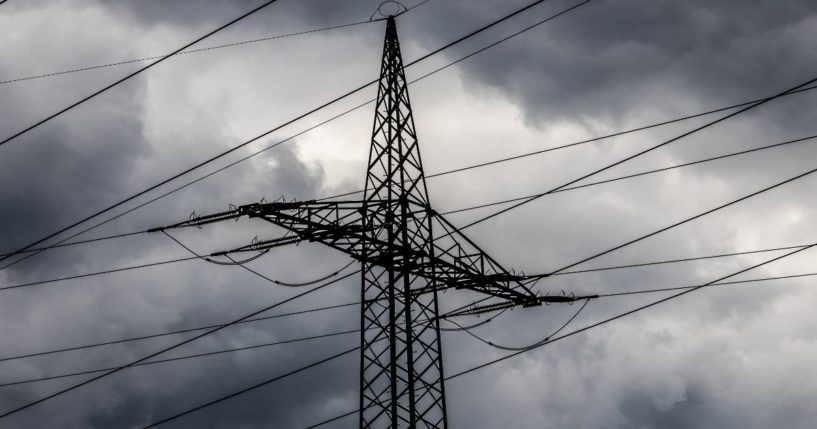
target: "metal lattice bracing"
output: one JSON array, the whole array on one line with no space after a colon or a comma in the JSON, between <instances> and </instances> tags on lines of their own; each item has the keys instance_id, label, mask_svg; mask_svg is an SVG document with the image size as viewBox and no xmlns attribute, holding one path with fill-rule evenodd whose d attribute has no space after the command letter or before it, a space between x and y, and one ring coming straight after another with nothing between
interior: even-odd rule
<instances>
[{"instance_id":1,"label":"metal lattice bracing","mask_svg":"<svg viewBox=\"0 0 817 429\"><path fill-rule=\"evenodd\" d=\"M225 253L263 250L305 241L319 242L343 252L361 262L362 278L360 387L360 427L365 428L445 428L447 423L437 293L458 289L480 293L493 300L485 305L459 309L449 314L477 314L502 308L537 305L543 302L570 302L576 298L535 296L520 280L487 254L430 207L394 19L388 18L364 197L357 201L285 201L244 205L230 211L192 219L175 226L199 225L244 216L263 219L288 231L284 237L254 243Z\"/></svg>"},{"instance_id":2,"label":"metal lattice bracing","mask_svg":"<svg viewBox=\"0 0 817 429\"><path fill-rule=\"evenodd\" d=\"M428 201L425 181L394 18L390 17L387 22L364 198L362 226L367 239L362 250L362 292L360 384L361 428L403 427L442 428L446 426L446 417L436 288L433 284L436 275L418 276L411 267L430 265L434 255L432 231L432 214ZM433 293L415 295L411 291L430 287Z\"/></svg>"}]
</instances>

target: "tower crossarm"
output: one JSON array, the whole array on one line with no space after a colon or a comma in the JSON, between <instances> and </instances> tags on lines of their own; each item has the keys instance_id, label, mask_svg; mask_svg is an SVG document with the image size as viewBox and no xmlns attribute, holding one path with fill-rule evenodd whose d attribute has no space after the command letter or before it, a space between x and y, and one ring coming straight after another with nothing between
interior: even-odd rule
<instances>
[{"instance_id":1,"label":"tower crossarm","mask_svg":"<svg viewBox=\"0 0 817 429\"><path fill-rule=\"evenodd\" d=\"M390 246L378 231L367 231L363 224L364 211L378 211L382 205L400 204L396 201L381 200L373 201L328 201L324 202L311 200L300 202L257 203L239 207L239 213L254 218L259 218L281 227L294 234L302 241L319 242L348 254L361 261L365 250L368 262L393 268L407 268L410 273L432 280L427 286L412 291L416 295L451 289L466 289L504 299L516 305L530 306L539 304L538 298L520 283L517 276L504 269L493 259L470 242L463 246L456 240L442 240L433 242L434 252L416 248L399 249L408 257L395 259L385 250ZM419 210L431 210L412 203Z\"/></svg>"}]
</instances>

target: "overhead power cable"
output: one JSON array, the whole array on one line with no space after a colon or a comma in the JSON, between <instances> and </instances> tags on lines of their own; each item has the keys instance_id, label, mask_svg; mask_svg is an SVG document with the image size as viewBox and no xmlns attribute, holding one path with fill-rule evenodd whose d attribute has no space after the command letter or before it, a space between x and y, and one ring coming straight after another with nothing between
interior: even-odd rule
<instances>
[{"instance_id":1,"label":"overhead power cable","mask_svg":"<svg viewBox=\"0 0 817 429\"><path fill-rule=\"evenodd\" d=\"M775 257L724 276L718 278L712 281L692 287L681 292L672 295L649 303L589 325L554 338L542 344L529 349L518 351L482 364L456 373L445 378L446 381L475 371L530 351L589 330L658 305L720 282L760 267L785 258L814 247L813 245L805 248L794 250L783 255Z\"/></svg>"},{"instance_id":2,"label":"overhead power cable","mask_svg":"<svg viewBox=\"0 0 817 429\"><path fill-rule=\"evenodd\" d=\"M194 253L195 256L173 259L117 268L49 279L30 282L19 284L0 287L0 292L4 291L53 283L121 272L139 269L159 266L200 259L204 259L204 257ZM352 261L340 269L316 280L311 280L299 283L293 282L286 282L269 278L240 264L236 263L257 276L276 284L289 287L308 286L338 275L344 270L353 264L356 261Z\"/></svg>"},{"instance_id":3,"label":"overhead power cable","mask_svg":"<svg viewBox=\"0 0 817 429\"><path fill-rule=\"evenodd\" d=\"M702 285L684 287L685 291L670 297L648 304L594 324L571 332L562 336L554 337L574 320L589 303L589 299L575 312L573 316L552 334L545 339L529 346L516 348L500 346L479 337L468 331L468 333L480 340L497 348L516 351L516 352L444 378L447 381L518 355L610 322L698 289L711 286L755 282L766 279L759 279L729 282L722 281L759 267L784 258L805 250L805 248L789 252L789 253L760 263ZM279 380L283 377L279 376L262 382L186 411L150 425L145 428L154 427L167 422L229 399ZM360 349L356 347L312 364L299 368L285 376L308 369ZM349 416L359 412L355 410L323 421L308 428L314 428ZM665 288L646 291L638 291L633 293L642 293L672 290L677 290L678 288ZM783 276L778 278L791 278L817 274L817 273L791 276ZM599 296L616 296L619 294L607 294Z\"/></svg>"},{"instance_id":4,"label":"overhead power cable","mask_svg":"<svg viewBox=\"0 0 817 429\"><path fill-rule=\"evenodd\" d=\"M325 358L300 367L241 390L240 390L190 409L163 419L145 426L143 429L153 428L168 422L190 414L200 410L227 400L247 392L267 385L296 374L318 366L356 351L360 349L360 345Z\"/></svg>"},{"instance_id":5,"label":"overhead power cable","mask_svg":"<svg viewBox=\"0 0 817 429\"><path fill-rule=\"evenodd\" d=\"M265 343L241 347L224 349L208 352L192 354L169 358L144 362L134 365L131 368L158 364L211 356L248 350L255 350L274 346L314 340L346 335L359 332L358 329L323 334ZM109 367L91 370L80 371L29 379L0 383L0 387L6 387L45 381L99 373L116 369L117 367Z\"/></svg>"},{"instance_id":6,"label":"overhead power cable","mask_svg":"<svg viewBox=\"0 0 817 429\"><path fill-rule=\"evenodd\" d=\"M558 334L563 330L583 311L590 301L590 299L585 299L583 304L579 307L569 319L556 330L542 339L526 346L514 347L501 345L485 339L471 331L471 327L464 327L455 321L448 319L445 320L455 325L477 340L496 349L508 351L517 351L530 349L543 344Z\"/></svg>"},{"instance_id":7,"label":"overhead power cable","mask_svg":"<svg viewBox=\"0 0 817 429\"><path fill-rule=\"evenodd\" d=\"M226 326L228 322L214 323L197 327L180 329L172 331L136 336L120 339L86 344L23 354L0 357L0 362L54 354L100 347L168 336L196 332ZM287 317L355 306L360 305L360 302L350 302L348 303L325 306L277 314L246 319L236 324L240 324L251 323Z\"/></svg>"},{"instance_id":8,"label":"overhead power cable","mask_svg":"<svg viewBox=\"0 0 817 429\"><path fill-rule=\"evenodd\" d=\"M615 251L659 234L676 227L687 223L754 197L761 194L808 176L817 172L817 167L805 172L748 194L713 208L689 217L657 230L628 241L573 263L552 271L543 277L546 277L571 268Z\"/></svg>"},{"instance_id":9,"label":"overhead power cable","mask_svg":"<svg viewBox=\"0 0 817 429\"><path fill-rule=\"evenodd\" d=\"M19 137L88 101L102 94L128 80L161 63L171 57L185 50L219 32L277 2L279 0L269 0L246 12L238 17L194 40L153 62L137 70L89 95L63 108L41 120L8 137L0 141L1 146Z\"/></svg>"},{"instance_id":10,"label":"overhead power cable","mask_svg":"<svg viewBox=\"0 0 817 429\"><path fill-rule=\"evenodd\" d=\"M305 428L306 429L312 429L328 424L359 413L359 410L354 410L349 412L336 416L312 425Z\"/></svg>"},{"instance_id":11,"label":"overhead power cable","mask_svg":"<svg viewBox=\"0 0 817 429\"><path fill-rule=\"evenodd\" d=\"M628 316L691 293L702 288L722 282L727 279L782 259L811 248L817 245L813 245L804 248L795 250L785 254L762 262L740 270L731 274L719 278L707 283L691 287L683 291L661 299L645 304L623 313L621 313L584 327L551 339L543 343L527 349L517 351L445 377L445 381L451 380L520 355L527 352L543 347L555 342L590 330ZM324 422L329 422L359 412L359 410L354 410ZM318 427L324 423L320 423L309 427Z\"/></svg>"},{"instance_id":12,"label":"overhead power cable","mask_svg":"<svg viewBox=\"0 0 817 429\"><path fill-rule=\"evenodd\" d=\"M513 205L471 222L459 229L460 231L471 227L529 203L534 201L546 195L575 184L581 181L653 151L706 129L786 95L792 92L809 86L817 82L817 78L813 78L806 81L775 95L742 108L736 111L685 132L677 136L643 150L637 152L624 158L571 180L544 193L519 202Z\"/></svg>"},{"instance_id":13,"label":"overhead power cable","mask_svg":"<svg viewBox=\"0 0 817 429\"><path fill-rule=\"evenodd\" d=\"M257 151L213 172L187 183L124 212L66 238L53 245L25 250L17 253L25 253L40 252L51 249L95 242L143 234L151 230L145 230L65 243L70 239L96 228L198 182L283 143L369 103L374 100L357 106L316 125L306 129L286 139ZM724 107L661 122L622 131L581 141L486 162L444 171L426 176L428 179L520 159L578 145L636 132L715 113L754 103L763 98L751 101ZM645 175L684 167L779 147L816 138L812 136L798 139L696 161L619 177L566 188L553 193L555 193L584 188ZM448 211L441 214L447 215L524 200L539 194L525 196ZM362 193L364 190L360 190L318 199L320 201ZM817 88L813 86L786 95L790 95L805 91L809 91ZM6 268L21 260L0 268ZM12 256L12 252L1 256ZM430 76L427 74L417 80Z\"/></svg>"},{"instance_id":14,"label":"overhead power cable","mask_svg":"<svg viewBox=\"0 0 817 429\"><path fill-rule=\"evenodd\" d=\"M335 25L290 33L271 36L212 46L196 49L182 51L175 54L176 57L183 55L212 51L225 48L248 45L263 42L316 33L333 30L347 28L381 21L386 18L380 18L376 19L368 20ZM7 84L24 81L94 70L99 69L112 67L147 61L161 58L166 55L158 55L139 58L89 66L54 72L0 81L0 84ZM399 14L405 13L428 2L430 0L425 0Z\"/></svg>"},{"instance_id":15,"label":"overhead power cable","mask_svg":"<svg viewBox=\"0 0 817 429\"><path fill-rule=\"evenodd\" d=\"M16 254L29 253L25 256L0 267L0 270L7 268L51 248L58 247L67 241L89 232L161 199L221 172L231 167L263 152L274 148L301 135L355 110L370 102L368 102L346 111L327 120L317 124L287 138L253 153L192 181L186 183L162 194L137 205L125 211L83 229L58 241L56 244L35 249L22 249L15 252L0 255L0 261ZM137 233L151 232L151 230L145 230ZM67 243L64 245L71 245L74 243ZM110 238L117 238L114 235ZM73 242L78 244L81 242Z\"/></svg>"},{"instance_id":16,"label":"overhead power cable","mask_svg":"<svg viewBox=\"0 0 817 429\"><path fill-rule=\"evenodd\" d=\"M533 279L551 276L570 275L595 272L624 269L649 266L695 261L745 255L771 252L785 250L800 249L815 245L815 242L810 244L790 246L735 252L715 254L703 256L672 259L620 265L601 267L570 271L563 271L552 274L551 273L526 275L524 278Z\"/></svg>"},{"instance_id":17,"label":"overhead power cable","mask_svg":"<svg viewBox=\"0 0 817 429\"><path fill-rule=\"evenodd\" d=\"M182 51L170 56L179 56L196 53L207 52L225 48L241 46L262 42L327 31L357 26L371 23L383 20L381 19L361 21L318 28L290 33L271 36L212 46L196 49ZM168 57L170 55L165 54L121 61L82 67L66 70L23 77L0 81L0 84L6 84L37 79L100 69L130 64Z\"/></svg>"},{"instance_id":18,"label":"overhead power cable","mask_svg":"<svg viewBox=\"0 0 817 429\"><path fill-rule=\"evenodd\" d=\"M671 287L646 289L607 293L596 294L594 299L658 293L693 289L698 288L711 288L721 286L726 286L747 284L812 277L817 276L817 272L794 274L789 275L765 277L742 280L728 281L724 281L708 284L702 287L699 285L691 285ZM477 335L470 331L473 328L480 325L465 327L455 321L450 319L445 319L449 322L457 326L479 341L498 349L509 351L518 351L536 347L537 345L542 344L553 338L567 326L584 308L584 304L570 319L555 332L544 339L529 346L517 347L509 347L496 344ZM585 303L589 303L589 298Z\"/></svg>"},{"instance_id":19,"label":"overhead power cable","mask_svg":"<svg viewBox=\"0 0 817 429\"><path fill-rule=\"evenodd\" d=\"M360 345L332 356L296 369L281 376L277 376L240 390L226 395L198 406L179 413L146 426L142 429L152 428L187 415L216 404L278 381L288 376L314 367L338 358L345 355L361 349ZM315 427L338 420L349 415L353 414L358 411L354 411L309 427Z\"/></svg>"},{"instance_id":20,"label":"overhead power cable","mask_svg":"<svg viewBox=\"0 0 817 429\"><path fill-rule=\"evenodd\" d=\"M6 256L0 257L0 262L14 255L42 243L82 224L146 194L158 188L229 154L289 125L328 107L376 83L378 79L375 79L290 120L289 120L242 143L207 159L187 169L92 214L31 243ZM432 56L517 15L547 0L537 0L511 13L453 41L406 64L405 67L410 67ZM586 0L549 18L553 19L588 3L593 0ZM449 66L468 57L467 56L449 65Z\"/></svg>"},{"instance_id":21,"label":"overhead power cable","mask_svg":"<svg viewBox=\"0 0 817 429\"><path fill-rule=\"evenodd\" d=\"M234 325L277 307L293 301L322 289L328 286L336 283L355 274L355 272L346 275L309 289L286 299L280 301L234 320L229 323L209 330L169 346L119 367L65 388L0 414L0 419L2 419L39 404L79 388L138 364L147 361L167 352L178 348L205 336L212 334L228 327Z\"/></svg>"},{"instance_id":22,"label":"overhead power cable","mask_svg":"<svg viewBox=\"0 0 817 429\"><path fill-rule=\"evenodd\" d=\"M545 342L529 348L511 353L501 357L456 373L445 377L443 381L448 381L476 371L522 354L545 346L555 342L595 328L677 298L713 284L722 282L727 279L780 260L816 246L815 245L795 250L748 267L721 277L710 282L699 285L670 296L649 303L592 324L552 338ZM334 421L353 414L359 412L359 410L350 411L309 427L312 428Z\"/></svg>"},{"instance_id":23,"label":"overhead power cable","mask_svg":"<svg viewBox=\"0 0 817 429\"><path fill-rule=\"evenodd\" d=\"M199 259L196 257L185 257L143 264L129 266L75 275L49 279L13 285L0 287L0 292L8 290L34 286L47 284L64 281L90 277L126 271L171 264Z\"/></svg>"},{"instance_id":24,"label":"overhead power cable","mask_svg":"<svg viewBox=\"0 0 817 429\"><path fill-rule=\"evenodd\" d=\"M785 280L801 278L813 277L817 276L817 271L810 273L806 273L781 276L767 277L733 281L712 283L704 287L708 288L719 286L734 285L772 281ZM683 286L660 288L636 290L599 294L598 295L599 298L627 296L634 295L658 293L671 291L686 290L695 288L700 286L695 285Z\"/></svg>"},{"instance_id":25,"label":"overhead power cable","mask_svg":"<svg viewBox=\"0 0 817 429\"><path fill-rule=\"evenodd\" d=\"M785 250L800 249L817 244L817 243L789 246L709 255L704 256L673 259L603 267L572 271L564 271L553 275L566 275L649 266L737 256ZM209 325L166 332L139 336L69 347L0 358L0 362L6 361L98 347L173 335L204 330L224 325L222 324L209 324ZM361 305L359 301L342 304L320 307L270 316L249 319L241 323L249 323L302 314ZM811 277L815 273L790 276L772 277L751 280L751 282L785 279L799 277ZM491 317L472 326L468 326L469 329L477 327L491 321ZM628 292L627 294L645 293L654 291L659 292L664 290L652 290ZM526 276L526 278L535 278L544 277L545 273ZM459 330L449 328L441 327L442 331ZM616 294L603 294L599 297L616 296ZM677 288L671 288L667 290L674 290Z\"/></svg>"},{"instance_id":26,"label":"overhead power cable","mask_svg":"<svg viewBox=\"0 0 817 429\"><path fill-rule=\"evenodd\" d=\"M115 239L134 236L149 232L147 230L117 234L89 239L66 243L58 243L53 245L29 249L19 252L20 254L24 253L39 252L46 250L57 248L68 247L82 244L86 244ZM0 257L5 256L12 256L13 253L4 254L0 253Z\"/></svg>"},{"instance_id":27,"label":"overhead power cable","mask_svg":"<svg viewBox=\"0 0 817 429\"><path fill-rule=\"evenodd\" d=\"M620 181L648 175L687 167L730 158L734 157L782 147L815 139L817 135L813 135L806 137L787 141L717 156L675 165L626 175L604 180L578 185L563 188L556 191L539 193L518 197L477 205L447 211L442 213L444 215L460 213L529 199L536 197L556 194Z\"/></svg>"},{"instance_id":28,"label":"overhead power cable","mask_svg":"<svg viewBox=\"0 0 817 429\"><path fill-rule=\"evenodd\" d=\"M817 138L817 135L806 137L731 153L667 167L660 168L600 181L565 188L553 193L560 193L599 185L671 170L728 158L786 146ZM60 243L49 246L25 250L20 253L27 253L96 242L138 235L153 231L147 230L112 235L66 243ZM540 194L535 194L457 209L447 211L442 213L443 215L454 214L524 200ZM465 171L472 169L507 161L519 159L528 155L542 153L540 150L529 154L512 157L442 172L426 177L427 179L443 175ZM337 198L337 196L321 198L323 200ZM358 193L363 191L357 191L342 196ZM1 257L8 254L0 254Z\"/></svg>"},{"instance_id":29,"label":"overhead power cable","mask_svg":"<svg viewBox=\"0 0 817 429\"><path fill-rule=\"evenodd\" d=\"M250 260L242 261L237 261L228 255L224 255L235 265L238 266L254 275L274 284L286 287L303 287L316 284L338 275L357 261L353 260L342 267L334 271L327 275L307 281L301 282L286 282L279 280L273 279L250 268L244 264ZM200 259L210 262L217 262L196 252L173 236L166 230L160 231L169 238L187 251ZM259 252L259 256L264 254Z\"/></svg>"}]
</instances>

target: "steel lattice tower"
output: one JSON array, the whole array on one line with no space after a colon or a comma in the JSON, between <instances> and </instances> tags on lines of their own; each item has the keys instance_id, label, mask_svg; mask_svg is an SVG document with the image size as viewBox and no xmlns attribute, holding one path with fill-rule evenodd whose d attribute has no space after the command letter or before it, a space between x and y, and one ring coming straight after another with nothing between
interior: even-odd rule
<instances>
[{"instance_id":1,"label":"steel lattice tower","mask_svg":"<svg viewBox=\"0 0 817 429\"><path fill-rule=\"evenodd\" d=\"M362 282L360 380L360 428L446 428L447 422L439 318L479 314L520 306L536 306L543 303L572 302L580 298L572 296L537 296L522 282L523 278L505 269L431 206L429 202L394 17L388 17L364 195L363 200L333 200L281 201L243 205L229 211L195 218L175 226L201 225L244 216L262 219L287 231L283 237L258 242L222 253L260 251L305 241L318 242L347 254L361 263ZM449 290L463 290L477 293L485 297L472 305L453 309L440 316L437 294Z\"/></svg>"},{"instance_id":2,"label":"steel lattice tower","mask_svg":"<svg viewBox=\"0 0 817 429\"><path fill-rule=\"evenodd\" d=\"M404 427L445 428L446 414L436 289L432 283L435 276L425 277L410 272L409 266L431 265L427 259L433 258L432 211L428 202L426 185L394 18L388 17L365 188L363 228L370 237L367 243L378 242L382 245L365 244L362 254L362 291L360 385L361 427ZM428 287L434 292L416 296L410 291Z\"/></svg>"}]
</instances>

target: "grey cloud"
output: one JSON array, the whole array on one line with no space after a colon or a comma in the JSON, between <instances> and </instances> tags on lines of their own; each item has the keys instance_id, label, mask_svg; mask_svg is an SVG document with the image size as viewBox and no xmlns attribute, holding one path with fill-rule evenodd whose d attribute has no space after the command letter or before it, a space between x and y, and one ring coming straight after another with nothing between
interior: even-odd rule
<instances>
[{"instance_id":1,"label":"grey cloud","mask_svg":"<svg viewBox=\"0 0 817 429\"><path fill-rule=\"evenodd\" d=\"M778 287L716 288L448 383L452 427L659 427L811 427L814 391L805 373L813 339L807 317L780 317L779 311L808 296L805 280ZM813 67L813 6L808 2L628 2L597 2L461 64L455 74L464 88L449 87L483 103L495 97L513 106L541 135L566 124L590 133L766 94L805 77ZM6 251L164 177L198 159L232 145L251 130L236 130L215 112L245 105L207 105L219 97L196 99L189 116L157 118L155 89L169 73L163 67L0 150L0 236ZM0 293L0 349L3 355L191 327L235 318L294 292L273 287L236 267L221 268L199 262ZM810 166L814 149L805 148L717 168L696 170L548 198L469 231L471 235L509 267L541 272L571 262ZM8 426L135 427L328 355L358 340L350 337L131 370L9 419ZM296 140L109 225L98 234L130 231L184 219L193 209L202 214L261 198L321 196L331 186L322 164L306 160ZM811 218L807 187L792 187L775 194L769 207L756 203L682 228L594 262L601 265L686 256L811 240L814 230L802 219L774 228L781 219ZM169 427L300 427L357 407L357 355L183 418ZM459 194L487 199L559 182L659 139L669 138L691 125L684 125L533 161L523 170L518 164L431 185L440 203L464 200ZM18 5L12 0L0 13L100 12L100 23L162 42L163 30L182 37L211 27L258 2L95 2ZM804 93L635 164L646 167L774 141L810 131L812 100ZM157 235L44 254L0 275L5 284L188 255L165 237ZM437 47L525 3L432 1L399 21L406 58ZM587 293L694 284L745 267L757 258L740 259L548 279L538 286L543 292L574 291ZM283 2L232 30L230 38L366 19L379 2ZM0 104L2 130L15 129L117 75L109 71L15 87ZM358 326L355 308L239 327L196 343L179 354L309 335ZM146 355L176 338L0 364L2 380L111 365ZM305 280L343 266L346 259L317 245L305 245L271 253L250 266L279 279ZM500 344L528 344L560 326L575 307L512 312L476 331ZM182 241L203 253L276 235L281 231L260 222L239 222L176 233ZM72 49L29 33L28 45L4 54L0 75L12 77L36 66L35 61L12 67L11 59L33 53L70 51L94 63L125 55L129 47L88 46L80 33ZM499 356L497 352L460 334L445 334L445 368L451 373ZM568 4L553 1L445 54L450 60ZM176 59L179 96L230 90L229 81L217 90L195 80L214 63ZM360 296L356 277L285 310L355 301ZM580 327L646 302L647 298L593 302L570 328ZM66 386L77 379L0 390L2 410ZM354 32L342 33L361 46L347 56L350 64L381 48ZM303 88L267 105L298 105L317 96ZM789 264L758 271L757 275L808 269L808 255ZM286 45L307 55L328 55L310 38ZM424 156L459 157L439 150L438 141L423 140ZM327 77L325 70L300 72L298 85ZM514 145L514 135L485 149L488 156ZM448 103L447 93L427 95L415 90L436 104ZM294 67L271 55L268 70ZM781 396L779 407L765 407L769 391ZM221 57L241 66L238 53ZM481 138L462 129L464 142ZM439 124L418 123L424 134ZM443 305L452 307L458 298L448 294ZM459 226L475 216L452 217ZM354 417L334 426L355 427ZM369 120L348 127L371 127Z\"/></svg>"},{"instance_id":2,"label":"grey cloud","mask_svg":"<svg viewBox=\"0 0 817 429\"><path fill-rule=\"evenodd\" d=\"M815 9L809 1L779 3L771 2L649 2L633 0L622 2L594 2L471 60L463 65L468 76L501 91L524 104L528 118L535 123L555 123L572 120L619 121L634 110L670 108L680 100L654 96L679 92L706 105L739 102L751 97L771 94L811 77L803 71L814 68L807 43L813 33ZM474 4L448 2L435 7L448 9L449 13L435 13L422 23L424 31L420 33L429 47L437 44L431 37L452 32L449 17L456 14L459 27L471 28L502 14L497 4L487 8ZM544 17L567 7L566 3L548 2L529 14ZM494 33L505 34L536 19L532 17L517 17L515 26L508 25ZM502 10L513 11L513 6L504 4ZM467 53L470 49L461 48L456 50Z\"/></svg>"}]
</instances>

